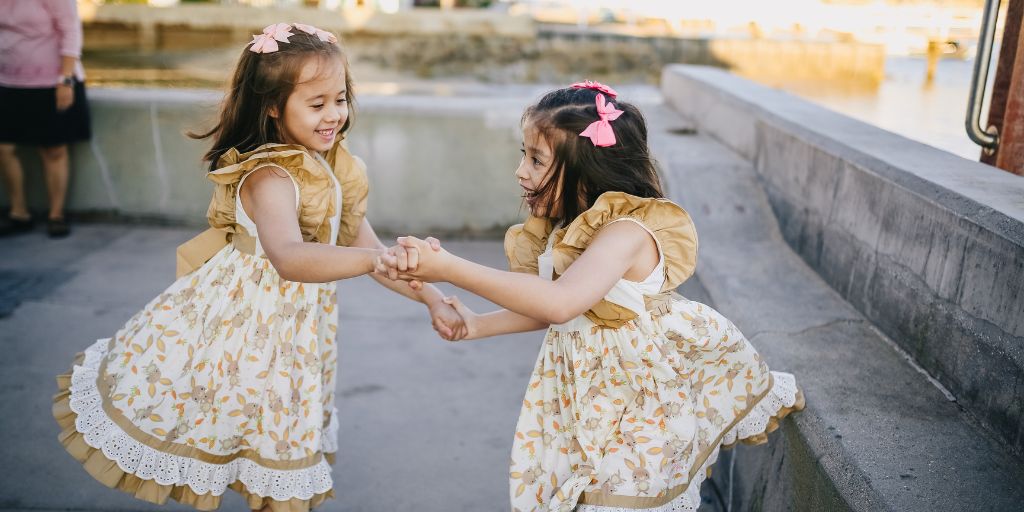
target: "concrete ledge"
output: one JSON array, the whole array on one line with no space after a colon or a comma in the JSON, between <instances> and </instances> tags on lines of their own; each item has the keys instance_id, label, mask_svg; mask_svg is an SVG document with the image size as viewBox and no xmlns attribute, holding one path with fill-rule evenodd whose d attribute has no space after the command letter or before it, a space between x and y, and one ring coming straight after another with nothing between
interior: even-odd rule
<instances>
[{"instance_id":1,"label":"concrete ledge","mask_svg":"<svg viewBox=\"0 0 1024 512\"><path fill-rule=\"evenodd\" d=\"M826 282L934 376L976 417L1019 455L1024 451L1024 211L1024 179L915 142L711 68L673 66L664 71L663 90L668 102L707 133L753 163L787 242Z\"/></svg>"},{"instance_id":2,"label":"concrete ledge","mask_svg":"<svg viewBox=\"0 0 1024 512\"><path fill-rule=\"evenodd\" d=\"M971 417L947 397L859 312L838 294L786 244L773 211L770 198L751 162L706 135L715 119L683 119L667 109L649 110L651 142L670 196L692 214L702 243L696 275L717 309L737 324L773 369L792 372L806 395L807 409L788 418L765 446L737 448L731 472L725 457L713 471L713 478L731 498L733 510L864 511L1015 510L1024 498L1024 475L1019 460L1007 454L1005 444L987 436L983 430L973 427ZM678 128L695 124L700 135L680 136ZM722 108L714 102L690 96L708 110ZM666 89L666 97L680 92Z\"/></svg>"},{"instance_id":3,"label":"concrete ledge","mask_svg":"<svg viewBox=\"0 0 1024 512\"><path fill-rule=\"evenodd\" d=\"M505 98L401 96L359 96L355 125L349 139L349 148L368 163L371 195L369 217L378 231L449 234L501 233L521 217L519 193L512 174L519 159L519 121L526 98L514 95ZM216 116L221 94L213 91L180 90L98 89L89 90L94 139L72 147L72 173L68 209L79 214L200 226L205 224L205 214L212 189L201 160L210 142L188 139L183 132L209 126ZM31 206L38 211L46 208L46 196L37 155L28 147L20 151L26 171ZM532 88L521 92L532 98ZM6 206L5 193L0 200Z\"/></svg>"}]
</instances>

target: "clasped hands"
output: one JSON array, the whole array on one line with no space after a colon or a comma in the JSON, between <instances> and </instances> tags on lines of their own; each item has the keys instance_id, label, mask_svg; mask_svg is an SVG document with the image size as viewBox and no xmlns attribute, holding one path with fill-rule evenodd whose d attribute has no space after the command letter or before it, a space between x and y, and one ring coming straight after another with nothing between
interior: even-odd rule
<instances>
[{"instance_id":1,"label":"clasped hands","mask_svg":"<svg viewBox=\"0 0 1024 512\"><path fill-rule=\"evenodd\" d=\"M441 247L440 241L433 237L422 239L410 236L397 238L397 244L379 254L374 261L374 273L395 281L406 281L412 290L422 290L425 283L431 283L445 280L445 271L453 256ZM444 307L437 307L429 304L435 329L441 337L449 341L457 341L473 336L476 315L459 301L456 296L442 298Z\"/></svg>"},{"instance_id":2,"label":"clasped hands","mask_svg":"<svg viewBox=\"0 0 1024 512\"><path fill-rule=\"evenodd\" d=\"M406 281L415 290L421 289L424 282L435 282L443 280L442 267L445 259L451 255L442 248L439 240L433 237L429 237L423 240L410 236L404 236L397 239L398 244L381 253L374 262L375 272L390 279Z\"/></svg>"}]
</instances>

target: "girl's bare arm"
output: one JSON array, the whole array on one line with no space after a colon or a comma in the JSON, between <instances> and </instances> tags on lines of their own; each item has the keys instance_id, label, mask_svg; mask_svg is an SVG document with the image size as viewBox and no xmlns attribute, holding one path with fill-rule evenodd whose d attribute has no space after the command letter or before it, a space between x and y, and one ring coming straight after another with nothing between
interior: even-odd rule
<instances>
[{"instance_id":1,"label":"girl's bare arm","mask_svg":"<svg viewBox=\"0 0 1024 512\"><path fill-rule=\"evenodd\" d=\"M560 324L578 316L598 303L625 274L645 275L644 268L649 273L657 261L657 245L646 229L632 222L616 222L602 228L588 247L558 280L550 281L534 275L502 271L474 263L451 254L446 251L434 252L423 241L407 236L402 245L417 250L418 262L416 269L405 272L401 277L407 279L419 279L427 282L444 281L486 298L507 309L545 324Z\"/></svg>"},{"instance_id":2,"label":"girl's bare arm","mask_svg":"<svg viewBox=\"0 0 1024 512\"><path fill-rule=\"evenodd\" d=\"M270 166L255 170L246 180L240 192L242 206L256 224L261 245L271 263L283 279L299 282L329 282L373 272L373 259L383 251L375 249L347 247L340 247L332 244L303 242L299 227L296 209L294 186L289 175L281 169Z\"/></svg>"}]
</instances>

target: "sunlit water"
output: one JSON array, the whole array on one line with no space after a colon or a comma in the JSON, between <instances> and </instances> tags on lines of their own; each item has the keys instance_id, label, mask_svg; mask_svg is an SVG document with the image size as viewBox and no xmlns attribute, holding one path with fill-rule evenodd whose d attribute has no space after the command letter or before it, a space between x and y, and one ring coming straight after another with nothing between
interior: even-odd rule
<instances>
[{"instance_id":1,"label":"sunlit water","mask_svg":"<svg viewBox=\"0 0 1024 512\"><path fill-rule=\"evenodd\" d=\"M844 90L837 86L823 87L795 86L782 88L826 107L852 117L971 160L978 160L981 149L966 136L965 123L974 60L943 59L938 63L935 80L930 84L926 84L926 62L924 58L904 57L889 57L886 63L886 78L877 90Z\"/></svg>"},{"instance_id":2,"label":"sunlit water","mask_svg":"<svg viewBox=\"0 0 1024 512\"><path fill-rule=\"evenodd\" d=\"M887 59L885 81L876 89L849 87L834 83L780 85L782 89L841 113L971 160L977 160L981 151L966 135L964 123L974 60L940 59L934 83L926 84L926 60L921 57L893 57ZM128 54L116 55L86 55L85 62L92 85L110 86L179 87L221 88L236 50L176 54L170 53L146 56ZM354 69L360 94L381 95L404 94L450 96L533 97L554 86L538 84L504 84L482 83L473 79L420 79L395 72L357 64ZM635 87L636 91L650 97L651 87Z\"/></svg>"}]
</instances>

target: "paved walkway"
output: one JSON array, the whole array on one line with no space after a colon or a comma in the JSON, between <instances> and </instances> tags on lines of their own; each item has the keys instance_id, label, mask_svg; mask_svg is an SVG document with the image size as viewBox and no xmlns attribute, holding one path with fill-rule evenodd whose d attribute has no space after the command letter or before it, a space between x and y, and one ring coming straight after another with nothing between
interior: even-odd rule
<instances>
[{"instance_id":1,"label":"paved walkway","mask_svg":"<svg viewBox=\"0 0 1024 512\"><path fill-rule=\"evenodd\" d=\"M339 284L341 348L337 396L341 413L339 463L333 468L337 498L317 510L354 512L365 511L507 511L507 470L512 438L521 400L542 337L538 332L450 345L434 335L424 308L386 290L365 276ZM72 238L52 242L40 232L14 239L0 239L0 343L5 349L0 364L0 455L4 468L0 483L0 510L159 510L97 483L63 450L56 438L58 429L50 414L51 397L56 391L54 376L66 370L74 355L98 338L110 336L137 310L173 281L175 246L196 232L189 229L94 224L76 226ZM501 267L505 264L499 241L446 243L450 250L484 264ZM222 510L245 510L240 497L228 491ZM485 300L466 296L466 303L485 310ZM165 510L184 510L176 503Z\"/></svg>"}]
</instances>

